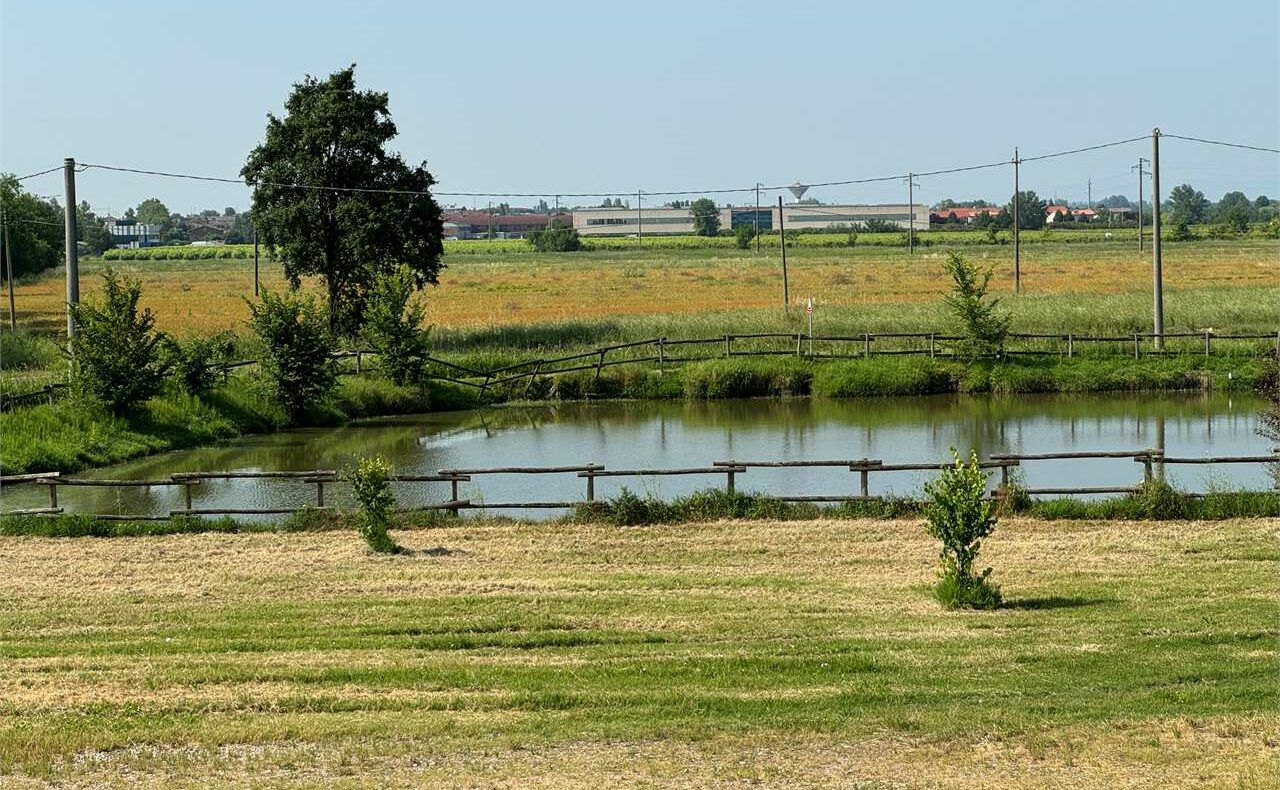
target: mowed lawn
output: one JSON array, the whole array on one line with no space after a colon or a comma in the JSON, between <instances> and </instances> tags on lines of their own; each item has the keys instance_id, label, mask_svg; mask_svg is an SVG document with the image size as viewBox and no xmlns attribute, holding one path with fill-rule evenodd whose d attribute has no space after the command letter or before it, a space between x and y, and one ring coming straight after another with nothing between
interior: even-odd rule
<instances>
[{"instance_id":1,"label":"mowed lawn","mask_svg":"<svg viewBox=\"0 0 1280 790\"><path fill-rule=\"evenodd\" d=\"M1275 520L1198 523L1040 522L1003 522L983 550L1011 605L997 612L944 612L927 596L937 554L917 521L736 522L644 528L479 522L396 534L415 554L373 557L351 533L203 535L113 539L0 538L0 785L127 787L739 787L1273 787L1280 783L1280 547Z\"/></svg>"},{"instance_id":2,"label":"mowed lawn","mask_svg":"<svg viewBox=\"0 0 1280 790\"><path fill-rule=\"evenodd\" d=\"M716 311L776 308L782 301L781 267L777 250L651 250L555 254L461 254L449 256L439 287L428 291L428 320L439 328L488 327L546 322L653 315L698 315ZM899 248L817 249L798 247L787 252L792 302L800 305L811 294L826 308L935 304L949 285L943 269L946 248L921 248L914 256ZM239 260L116 262L114 267L144 282L143 304L155 309L160 329L179 335L225 329L243 331L252 292L253 261ZM1264 302L1280 287L1280 241L1251 239L1166 244L1164 271L1169 312L1176 313L1268 287ZM1150 302L1151 253L1139 254L1132 242L1027 244L1024 248L1021 273L1027 298L1137 295ZM61 269L40 280L18 286L16 297L19 324L53 330L63 325L65 287ZM956 250L996 267L996 290L1012 288L1012 248L1006 245L963 247ZM82 269L82 293L99 291L101 262L86 262ZM262 261L262 283L269 288L286 287L278 264ZM1207 300L1196 295L1193 306L1179 301L1178 293L1212 291ZM1099 301L1098 313L1106 313L1111 302Z\"/></svg>"}]
</instances>

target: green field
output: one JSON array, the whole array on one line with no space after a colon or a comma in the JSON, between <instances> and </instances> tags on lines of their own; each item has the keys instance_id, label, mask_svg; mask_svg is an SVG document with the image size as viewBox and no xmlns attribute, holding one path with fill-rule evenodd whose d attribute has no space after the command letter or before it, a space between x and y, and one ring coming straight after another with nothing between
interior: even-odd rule
<instances>
[{"instance_id":1,"label":"green field","mask_svg":"<svg viewBox=\"0 0 1280 790\"><path fill-rule=\"evenodd\" d=\"M395 535L417 552L406 556L370 556L352 533L223 534L117 539L0 538L0 655L0 784L17 787L335 787L380 786L588 787L605 782L644 787L1273 787L1279 779L1280 689L1276 682L1280 613L1274 521L1131 523L1004 521L983 549L1009 604L995 613L946 612L928 597L936 554L918 521L739 522L631 528L478 522Z\"/></svg>"}]
</instances>

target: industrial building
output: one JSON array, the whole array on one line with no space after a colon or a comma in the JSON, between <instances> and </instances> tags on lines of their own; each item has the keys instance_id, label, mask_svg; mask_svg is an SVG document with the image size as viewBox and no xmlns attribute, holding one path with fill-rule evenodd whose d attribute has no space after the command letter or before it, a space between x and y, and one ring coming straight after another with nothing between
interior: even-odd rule
<instances>
[{"instance_id":1,"label":"industrial building","mask_svg":"<svg viewBox=\"0 0 1280 790\"><path fill-rule=\"evenodd\" d=\"M787 230L824 229L834 226L860 226L871 220L881 220L907 229L914 213L914 228L922 230L929 228L929 208L924 205L892 204L856 205L793 203L777 207L723 207L718 210L721 230L732 230L742 225L757 226L761 231L776 230L782 223ZM690 234L694 232L693 216L689 208L610 208L579 208L572 210L573 226L581 236L648 235Z\"/></svg>"}]
</instances>

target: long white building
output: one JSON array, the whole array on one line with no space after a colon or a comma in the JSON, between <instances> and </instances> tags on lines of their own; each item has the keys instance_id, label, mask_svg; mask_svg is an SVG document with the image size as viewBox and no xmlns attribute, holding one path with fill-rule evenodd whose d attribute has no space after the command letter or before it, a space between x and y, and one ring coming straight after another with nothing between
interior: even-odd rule
<instances>
[{"instance_id":1,"label":"long white building","mask_svg":"<svg viewBox=\"0 0 1280 790\"><path fill-rule=\"evenodd\" d=\"M918 230L929 229L929 210L926 205L890 204L794 204L759 208L758 212L753 206L719 208L720 225L723 230L732 230L741 225L757 225L761 231L775 230L782 224L789 230L829 228L833 226L861 226L870 220L883 220L906 230L914 217L914 227ZM692 212L687 208L574 208L573 225L582 236L678 235L694 233Z\"/></svg>"}]
</instances>

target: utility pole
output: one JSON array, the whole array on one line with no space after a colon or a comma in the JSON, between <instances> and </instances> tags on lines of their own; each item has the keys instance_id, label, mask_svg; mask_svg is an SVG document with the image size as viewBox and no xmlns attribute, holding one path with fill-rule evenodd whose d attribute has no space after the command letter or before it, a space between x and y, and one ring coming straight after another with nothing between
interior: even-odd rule
<instances>
[{"instance_id":1,"label":"utility pole","mask_svg":"<svg viewBox=\"0 0 1280 790\"><path fill-rule=\"evenodd\" d=\"M77 238L75 176L75 159L69 157L64 160L64 197L66 276L66 300L68 305L67 322L68 345L70 349L71 340L76 334L75 318L71 311L71 306L79 304L78 257Z\"/></svg>"},{"instance_id":2,"label":"utility pole","mask_svg":"<svg viewBox=\"0 0 1280 790\"><path fill-rule=\"evenodd\" d=\"M1016 146L1013 161L1015 172L1015 189L1013 201L1013 237L1014 259L1014 288L1015 294L1021 293L1020 260L1020 166L1021 160Z\"/></svg>"},{"instance_id":3,"label":"utility pole","mask_svg":"<svg viewBox=\"0 0 1280 790\"><path fill-rule=\"evenodd\" d=\"M259 296L259 248L258 233L255 226L253 232L253 248L254 270L254 294L255 298Z\"/></svg>"},{"instance_id":4,"label":"utility pole","mask_svg":"<svg viewBox=\"0 0 1280 790\"><path fill-rule=\"evenodd\" d=\"M493 210L492 201L488 201L488 240L494 240L494 231Z\"/></svg>"},{"instance_id":5,"label":"utility pole","mask_svg":"<svg viewBox=\"0 0 1280 790\"><path fill-rule=\"evenodd\" d=\"M914 204L913 191L914 187L918 185L914 180L914 173L909 173L907 179L909 198L908 240L908 244L909 254L914 254Z\"/></svg>"},{"instance_id":6,"label":"utility pole","mask_svg":"<svg viewBox=\"0 0 1280 790\"><path fill-rule=\"evenodd\" d=\"M1155 346L1156 350L1163 350L1164 319L1163 315L1162 271L1160 205L1160 185L1159 140L1161 133L1158 127L1152 130L1152 156L1151 163L1152 169L1153 241L1152 246L1153 254L1154 324Z\"/></svg>"},{"instance_id":7,"label":"utility pole","mask_svg":"<svg viewBox=\"0 0 1280 790\"><path fill-rule=\"evenodd\" d=\"M755 182L755 251L760 252L760 182Z\"/></svg>"},{"instance_id":8,"label":"utility pole","mask_svg":"<svg viewBox=\"0 0 1280 790\"><path fill-rule=\"evenodd\" d=\"M784 313L788 311L789 307L789 287L787 269L785 241L785 225L783 217L783 199L780 194L778 199L780 242L784 291Z\"/></svg>"},{"instance_id":9,"label":"utility pole","mask_svg":"<svg viewBox=\"0 0 1280 790\"><path fill-rule=\"evenodd\" d=\"M637 246L642 246L643 238L642 211L642 191L637 189Z\"/></svg>"},{"instance_id":10,"label":"utility pole","mask_svg":"<svg viewBox=\"0 0 1280 790\"><path fill-rule=\"evenodd\" d=\"M1093 204L1091 194L1091 177L1087 182L1087 207L1092 208Z\"/></svg>"},{"instance_id":11,"label":"utility pole","mask_svg":"<svg viewBox=\"0 0 1280 790\"><path fill-rule=\"evenodd\" d=\"M1149 160L1142 157L1138 157L1138 164L1130 169L1138 172L1138 191L1137 216L1138 246L1140 254L1144 249L1142 204L1143 206L1143 177L1148 174L1143 167L1143 163L1149 163Z\"/></svg>"},{"instance_id":12,"label":"utility pole","mask_svg":"<svg viewBox=\"0 0 1280 790\"><path fill-rule=\"evenodd\" d=\"M9 242L8 224L3 215L3 205L0 203L0 234L2 234L3 252L5 263L5 275L7 282L9 317L10 329L16 332L16 315L13 267Z\"/></svg>"}]
</instances>

